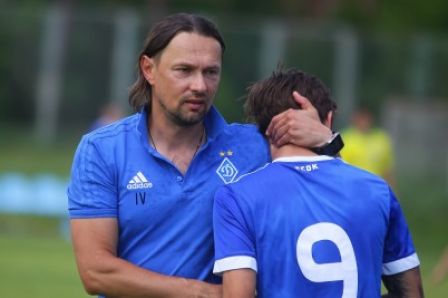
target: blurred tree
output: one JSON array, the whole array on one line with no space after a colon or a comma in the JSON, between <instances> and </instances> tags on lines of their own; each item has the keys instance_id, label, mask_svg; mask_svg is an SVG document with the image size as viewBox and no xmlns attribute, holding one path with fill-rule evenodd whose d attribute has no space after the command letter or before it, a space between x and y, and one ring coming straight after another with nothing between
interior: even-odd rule
<instances>
[{"instance_id":1,"label":"blurred tree","mask_svg":"<svg viewBox=\"0 0 448 298\"><path fill-rule=\"evenodd\" d=\"M383 5L379 6L377 25L383 29L391 28L395 30L411 32L420 31L425 31L445 33L448 28L448 19L446 16L448 12L448 2L444 0L433 0L429 2L416 0L396 0L394 1L382 1Z\"/></svg>"},{"instance_id":2,"label":"blurred tree","mask_svg":"<svg viewBox=\"0 0 448 298\"><path fill-rule=\"evenodd\" d=\"M220 15L227 14L287 16L314 18L343 21L370 30L382 30L402 32L411 32L422 30L436 32L445 32L448 28L448 20L446 16L448 12L448 1L442 0L423 1L415 0L397 0L393 1L379 0L287 0L269 1L247 0L243 1L233 0L196 0L192 1L176 0L99 0L95 1L85 0L76 0L78 6L91 6L105 8L119 6L130 6L144 9L150 14L160 15L180 11L209 13ZM15 2L0 1L2 6L32 8L47 6L56 1L52 0L23 0Z\"/></svg>"},{"instance_id":3,"label":"blurred tree","mask_svg":"<svg viewBox=\"0 0 448 298\"><path fill-rule=\"evenodd\" d=\"M0 0L0 97L3 105L0 111L0 121L29 124L33 118L35 92L34 87L39 68L43 16L50 4L66 2L73 18L69 23L68 32L70 39L67 49L69 58L64 59L62 67L71 71L62 78L72 92L64 102L71 102L59 108L63 111L76 109L70 100L83 98L87 101L107 97L107 92L99 93L94 85L107 85L107 77L102 73L103 69L94 66L98 59L97 52L103 51L101 46L109 44L112 37L111 20L118 9L129 6L138 11L142 26L141 35L142 40L150 23L164 15L180 11L202 13L216 19L230 45L236 45L232 38L242 39L243 49L232 49L252 60L250 65L231 54L232 50L229 46L226 65L230 73L241 75L240 82L234 83L229 79L223 92L227 93L234 89L236 93L233 98L239 97L245 80L257 78L257 58L252 47L258 47L257 37L253 38L233 36L241 33L242 28L251 34L260 28L245 26L273 17L283 20L307 19L324 23L342 22L351 25L363 46L360 58L360 79L357 86L365 95L365 100L374 101L391 90L402 94L408 84L406 75L411 72L407 63L413 59L409 41L416 31L444 33L448 30L448 1L436 0L429 2L410 0L383 1L379 0L280 0L276 1L238 0L99 0L95 1L85 0L30 0L14 1ZM428 71L432 75L427 87L428 95L443 97L448 93L443 82L447 72L448 58L445 44L440 44L432 54L430 42L429 51L436 63L432 63ZM304 65L328 80L332 79L327 67L332 60L321 63L322 59L308 61ZM302 53L320 57L314 48L307 49L307 45L301 44L296 48L292 47L291 56ZM99 54L106 73L111 53ZM95 74L99 81L93 81L85 87L85 73ZM318 49L327 50L328 46L318 45ZM381 40L375 38L377 32L381 33ZM323 53L321 57L331 57L331 54ZM241 24L252 18L257 21ZM378 76L389 79L378 80ZM246 66L241 71L241 64ZM75 57L74 53L82 54Z\"/></svg>"}]
</instances>

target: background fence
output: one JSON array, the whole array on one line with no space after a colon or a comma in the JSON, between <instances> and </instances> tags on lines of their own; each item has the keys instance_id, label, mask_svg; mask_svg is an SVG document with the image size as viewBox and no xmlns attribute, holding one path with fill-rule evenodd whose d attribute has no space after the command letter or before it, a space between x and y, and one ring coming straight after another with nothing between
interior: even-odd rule
<instances>
[{"instance_id":1,"label":"background fence","mask_svg":"<svg viewBox=\"0 0 448 298\"><path fill-rule=\"evenodd\" d=\"M248 84L269 74L279 63L300 68L321 78L329 86L340 107L336 125L341 129L347 124L353 108L360 103L371 107L387 129L391 131L399 152L422 147L398 165L413 163L416 167L420 165L415 160L417 156L436 156L441 160L447 159L447 141L442 132L447 126L448 89L444 80L448 75L448 39L444 36L416 34L403 37L359 33L353 28L337 23L316 23L284 18L254 18L212 15L224 35L228 48L225 54L222 82L215 102L229 121L243 121L242 97ZM39 141L51 144L64 135L83 132L97 116L100 109L106 102L114 101L128 113L127 90L135 78L137 56L149 26L154 20L128 7L113 10L69 9L63 5L55 5L31 11L14 8L5 9L0 12L0 91L1 99L0 122L3 127L19 126L33 132ZM402 136L401 131L416 128L416 137ZM403 117L401 121L386 118L396 117L395 107L399 109ZM434 165L443 175L446 163L438 162ZM410 117L408 106L423 118ZM399 99L399 104L387 105L391 98ZM438 114L437 120L430 116L435 110ZM410 139L416 139L416 144L409 145ZM405 119L415 119L409 124ZM426 120L415 124L417 119ZM398 158L406 156L399 153Z\"/></svg>"}]
</instances>

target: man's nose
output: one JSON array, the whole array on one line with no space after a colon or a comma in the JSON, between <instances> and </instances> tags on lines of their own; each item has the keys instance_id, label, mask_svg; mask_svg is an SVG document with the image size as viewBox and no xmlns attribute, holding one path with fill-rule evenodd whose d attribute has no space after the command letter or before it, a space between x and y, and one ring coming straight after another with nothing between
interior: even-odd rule
<instances>
[{"instance_id":1,"label":"man's nose","mask_svg":"<svg viewBox=\"0 0 448 298\"><path fill-rule=\"evenodd\" d=\"M202 73L199 73L195 75L192 80L191 87L192 90L198 92L204 92L207 88L205 78Z\"/></svg>"}]
</instances>

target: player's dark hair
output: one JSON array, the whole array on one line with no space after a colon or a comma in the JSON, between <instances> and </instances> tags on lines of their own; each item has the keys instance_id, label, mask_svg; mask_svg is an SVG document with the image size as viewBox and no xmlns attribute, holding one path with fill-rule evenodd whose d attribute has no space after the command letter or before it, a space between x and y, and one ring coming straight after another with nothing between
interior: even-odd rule
<instances>
[{"instance_id":1,"label":"player's dark hair","mask_svg":"<svg viewBox=\"0 0 448 298\"><path fill-rule=\"evenodd\" d=\"M295 101L292 95L293 91L297 91L303 96L309 99L318 112L321 122L323 122L327 116L329 111L336 111L337 105L331 98L328 88L316 77L296 69L292 69L284 70L281 68L273 72L271 76L266 79L257 82L248 87L248 93L245 104L245 110L248 120L257 124L260 132L264 135L267 128L273 117L278 114L289 109L300 109L300 107Z\"/></svg>"},{"instance_id":2,"label":"player's dark hair","mask_svg":"<svg viewBox=\"0 0 448 298\"><path fill-rule=\"evenodd\" d=\"M178 34L182 32L196 33L203 36L213 38L219 42L223 55L225 48L225 44L223 39L216 26L209 20L201 16L183 13L179 13L165 17L154 25L152 29L149 33L145 41L143 49L139 56L137 65L138 71L138 76L136 81L132 86L129 93L129 104L137 111L148 103L151 97L151 87L144 77L141 69L140 68L140 62L143 56L147 56L150 58L155 57L161 53L168 45L173 38Z\"/></svg>"}]
</instances>

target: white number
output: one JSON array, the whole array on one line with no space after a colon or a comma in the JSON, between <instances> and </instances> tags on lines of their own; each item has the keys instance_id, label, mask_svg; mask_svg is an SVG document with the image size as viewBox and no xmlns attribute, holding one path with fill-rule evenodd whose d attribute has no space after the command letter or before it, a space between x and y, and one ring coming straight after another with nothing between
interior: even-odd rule
<instances>
[{"instance_id":1,"label":"white number","mask_svg":"<svg viewBox=\"0 0 448 298\"><path fill-rule=\"evenodd\" d=\"M304 276L308 279L313 282L343 281L343 289L342 298L346 298L357 297L358 279L357 264L352 244L346 232L339 226L335 224L322 222L312 225L304 229L298 237L296 249L296 255L298 264ZM319 264L315 262L312 253L312 248L315 243L324 240L328 240L334 243L340 252L341 258L341 262L329 263L323 263Z\"/></svg>"}]
</instances>

